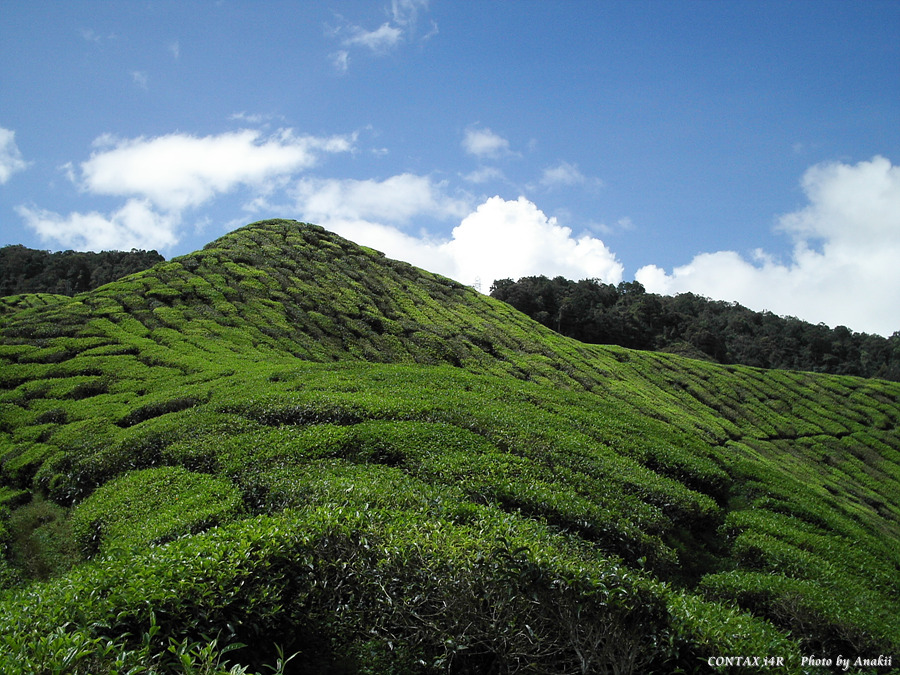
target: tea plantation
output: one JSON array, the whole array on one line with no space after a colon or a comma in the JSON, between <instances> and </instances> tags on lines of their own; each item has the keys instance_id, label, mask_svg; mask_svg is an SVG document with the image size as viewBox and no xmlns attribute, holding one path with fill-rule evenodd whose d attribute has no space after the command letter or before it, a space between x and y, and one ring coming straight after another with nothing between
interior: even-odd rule
<instances>
[{"instance_id":1,"label":"tea plantation","mask_svg":"<svg viewBox=\"0 0 900 675\"><path fill-rule=\"evenodd\" d=\"M555 334L503 303L307 224L279 220L250 224L193 253L74 297L43 294L3 298L0 311L0 673L522 673L833 672L811 660L900 658L900 382L711 364L674 355L588 345ZM849 672L890 672L890 667L855 665Z\"/></svg>"}]
</instances>

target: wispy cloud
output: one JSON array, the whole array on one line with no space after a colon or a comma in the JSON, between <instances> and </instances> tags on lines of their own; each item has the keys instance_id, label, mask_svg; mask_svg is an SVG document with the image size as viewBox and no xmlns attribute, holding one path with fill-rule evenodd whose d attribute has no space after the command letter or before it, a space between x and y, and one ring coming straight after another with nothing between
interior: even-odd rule
<instances>
[{"instance_id":1,"label":"wispy cloud","mask_svg":"<svg viewBox=\"0 0 900 675\"><path fill-rule=\"evenodd\" d=\"M175 60L179 60L180 56L180 44L178 41L174 41L167 46L169 52Z\"/></svg>"},{"instance_id":2,"label":"wispy cloud","mask_svg":"<svg viewBox=\"0 0 900 675\"><path fill-rule=\"evenodd\" d=\"M144 71L132 71L131 75L133 80L136 85L145 90L147 90L148 86L148 74Z\"/></svg>"},{"instance_id":3,"label":"wispy cloud","mask_svg":"<svg viewBox=\"0 0 900 675\"><path fill-rule=\"evenodd\" d=\"M242 122L250 125L267 127L272 122L285 122L284 116L279 114L253 113L249 113L245 111L242 111L230 114L228 120Z\"/></svg>"},{"instance_id":4,"label":"wispy cloud","mask_svg":"<svg viewBox=\"0 0 900 675\"><path fill-rule=\"evenodd\" d=\"M551 188L563 186L571 186L584 184L586 180L585 176L580 172L576 165L561 161L558 165L544 169L539 183L546 188Z\"/></svg>"},{"instance_id":5,"label":"wispy cloud","mask_svg":"<svg viewBox=\"0 0 900 675\"><path fill-rule=\"evenodd\" d=\"M101 35L91 28L81 28L77 30L79 34L85 41L96 44L100 44L104 40L116 40L118 36L114 33L111 33L105 36Z\"/></svg>"},{"instance_id":6,"label":"wispy cloud","mask_svg":"<svg viewBox=\"0 0 900 675\"><path fill-rule=\"evenodd\" d=\"M391 52L398 48L403 42L415 39L419 13L428 9L428 0L394 0L386 11L389 19L375 28L368 28L346 21L343 17L337 16L339 24L335 27L328 27L327 34L338 41L341 48L329 54L333 65L338 72L347 72L351 62L351 52L356 49L360 49L372 55L380 56ZM432 20L430 31L420 39L424 41L437 34L437 24Z\"/></svg>"},{"instance_id":7,"label":"wispy cloud","mask_svg":"<svg viewBox=\"0 0 900 675\"><path fill-rule=\"evenodd\" d=\"M79 28L79 33L84 40L90 42L99 43L101 40L101 36L96 33L93 29L87 28Z\"/></svg>"},{"instance_id":8,"label":"wispy cloud","mask_svg":"<svg viewBox=\"0 0 900 675\"><path fill-rule=\"evenodd\" d=\"M462 147L467 153L482 159L486 158L494 159L515 154L511 151L509 141L486 127L478 128L473 126L466 129L462 142Z\"/></svg>"},{"instance_id":9,"label":"wispy cloud","mask_svg":"<svg viewBox=\"0 0 900 675\"><path fill-rule=\"evenodd\" d=\"M536 185L530 184L529 189L537 189L552 190L577 187L593 189L598 189L604 186L603 180L596 177L587 176L574 164L565 161L561 161L555 165L546 168L542 171L541 176Z\"/></svg>"},{"instance_id":10,"label":"wispy cloud","mask_svg":"<svg viewBox=\"0 0 900 675\"><path fill-rule=\"evenodd\" d=\"M888 335L897 329L897 318L900 314L900 180L900 169L884 157L877 156L857 164L829 163L813 166L804 174L801 184L809 203L804 208L780 217L777 230L791 237L794 248L790 260L786 265L760 249L754 251L750 261L735 251L702 253L685 265L674 268L670 274L653 264L639 269L635 277L652 292L667 293L691 291L726 300L735 300L759 310L767 309L778 314L800 314L807 320Z\"/></svg>"},{"instance_id":11,"label":"wispy cloud","mask_svg":"<svg viewBox=\"0 0 900 675\"><path fill-rule=\"evenodd\" d=\"M22 157L21 153L15 141L15 132L11 130L0 127L0 184L6 183L14 173L25 170L29 165Z\"/></svg>"},{"instance_id":12,"label":"wispy cloud","mask_svg":"<svg viewBox=\"0 0 900 675\"><path fill-rule=\"evenodd\" d=\"M421 10L427 10L429 4L429 0L392 0L391 7L391 13L393 21L399 25L406 27L410 26L414 27L417 23L419 12Z\"/></svg>"},{"instance_id":13,"label":"wispy cloud","mask_svg":"<svg viewBox=\"0 0 900 675\"><path fill-rule=\"evenodd\" d=\"M477 184L498 180L505 180L505 176L501 170L495 167L481 167L476 170L462 176L465 181Z\"/></svg>"},{"instance_id":14,"label":"wispy cloud","mask_svg":"<svg viewBox=\"0 0 900 675\"><path fill-rule=\"evenodd\" d=\"M340 50L331 54L332 62L337 71L343 73L349 69L350 57L349 51L345 50Z\"/></svg>"},{"instance_id":15,"label":"wispy cloud","mask_svg":"<svg viewBox=\"0 0 900 675\"><path fill-rule=\"evenodd\" d=\"M354 25L350 30L351 35L341 41L343 46L348 47L360 46L367 48L375 53L383 53L398 45L402 38L403 32L401 28L385 23L371 32Z\"/></svg>"}]
</instances>

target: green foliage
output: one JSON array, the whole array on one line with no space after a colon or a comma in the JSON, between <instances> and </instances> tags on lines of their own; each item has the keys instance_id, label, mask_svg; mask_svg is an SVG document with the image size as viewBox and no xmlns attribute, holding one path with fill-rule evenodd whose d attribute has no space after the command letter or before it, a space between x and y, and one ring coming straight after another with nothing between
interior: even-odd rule
<instances>
[{"instance_id":1,"label":"green foliage","mask_svg":"<svg viewBox=\"0 0 900 675\"><path fill-rule=\"evenodd\" d=\"M662 589L617 564L563 552L560 538L515 519L490 519L462 528L400 510L360 509L327 503L321 507L248 520L201 535L179 539L146 554L112 557L82 568L47 586L27 588L9 597L0 613L4 672L20 672L21 664L33 663L42 647L27 636L51 633L64 615L69 621L59 639L83 644L115 637L110 656L92 666L99 669L143 648L139 636L144 635L146 661L166 658L172 647L196 642L203 631L219 633L226 645L241 642L255 647L235 647L234 656L250 667L272 658L273 642L284 644L310 662L349 662L359 672L516 669L522 662L550 672L582 671L630 663L636 668L666 661L670 655L657 646L665 633L668 614ZM48 654L50 668L65 651Z\"/></svg>"},{"instance_id":2,"label":"green foliage","mask_svg":"<svg viewBox=\"0 0 900 675\"><path fill-rule=\"evenodd\" d=\"M0 543L4 544L6 569L5 583L0 583L0 587L17 585L21 579L34 580L44 580L66 572L82 560L74 541L66 509L44 499L39 495L35 495L34 499L0 517L0 521L5 521L0 528ZM5 579L0 566L0 582Z\"/></svg>"},{"instance_id":3,"label":"green foliage","mask_svg":"<svg viewBox=\"0 0 900 675\"><path fill-rule=\"evenodd\" d=\"M119 548L137 548L163 542L180 535L201 531L234 518L242 508L241 494L229 481L204 474L193 473L179 467L159 467L132 472L106 483L75 508L72 518L72 530L75 541L87 555Z\"/></svg>"},{"instance_id":4,"label":"green foliage","mask_svg":"<svg viewBox=\"0 0 900 675\"><path fill-rule=\"evenodd\" d=\"M0 320L0 546L0 669L4 672L258 672L268 667L292 672L702 672L709 656L735 654L783 655L797 673L801 650L897 652L900 642L900 385L882 380L723 365L666 354L584 344L556 334L499 301L349 242L312 225L270 220L240 229L203 249L69 300L36 296L4 305ZM630 284L614 290L635 306L649 299Z\"/></svg>"},{"instance_id":5,"label":"green foliage","mask_svg":"<svg viewBox=\"0 0 900 675\"><path fill-rule=\"evenodd\" d=\"M495 281L491 288L491 296L504 301L542 324L564 335L590 343L623 345L630 348L658 350L725 363L739 363L757 367L805 370L900 380L900 330L889 338L851 332L843 325L831 330L823 324L814 325L792 317L779 317L767 312L754 312L736 303L714 301L686 292L673 297L646 293L638 282L622 282L617 287L592 278L576 282L559 277L533 276Z\"/></svg>"},{"instance_id":6,"label":"green foliage","mask_svg":"<svg viewBox=\"0 0 900 675\"><path fill-rule=\"evenodd\" d=\"M0 247L0 296L8 296L25 293L54 293L70 295L90 290L132 273L146 269L165 259L155 251L106 251L99 253L70 251L51 253L47 251L33 250L20 245Z\"/></svg>"}]
</instances>

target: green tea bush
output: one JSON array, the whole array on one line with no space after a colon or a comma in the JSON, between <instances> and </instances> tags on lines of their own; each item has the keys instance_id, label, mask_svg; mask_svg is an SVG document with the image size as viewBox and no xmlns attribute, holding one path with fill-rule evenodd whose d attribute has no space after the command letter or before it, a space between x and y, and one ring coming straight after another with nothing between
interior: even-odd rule
<instances>
[{"instance_id":1,"label":"green tea bush","mask_svg":"<svg viewBox=\"0 0 900 675\"><path fill-rule=\"evenodd\" d=\"M666 629L666 610L659 592L621 567L597 562L590 564L566 556L548 540L539 551L525 546L506 521L480 531L428 522L407 513L330 508L246 521L175 541L142 554L103 558L47 586L24 589L0 605L0 669L17 674L45 648L45 668L59 667L72 646L114 641L113 654L93 665L100 672L110 668L114 653L140 649L144 634L149 664L161 656L170 644L218 633L226 644L239 641L256 646L230 652L241 664L256 665L272 657L273 641L301 654L300 660L353 663L355 672L511 671L528 668L556 672L618 668L618 672L638 672L663 656L655 644ZM55 649L34 637L55 635L60 642Z\"/></svg>"},{"instance_id":2,"label":"green tea bush","mask_svg":"<svg viewBox=\"0 0 900 675\"><path fill-rule=\"evenodd\" d=\"M141 406L131 411L116 423L122 427L130 427L150 419L174 412L179 412L192 407L198 404L198 400L194 397L188 396L182 396L162 401L149 403Z\"/></svg>"},{"instance_id":3,"label":"green tea bush","mask_svg":"<svg viewBox=\"0 0 900 675\"><path fill-rule=\"evenodd\" d=\"M799 644L765 620L746 612L679 590L667 589L666 598L670 621L665 649L669 654L669 662L658 672L709 672L708 661L710 657L729 656L737 654L779 656L783 657L786 663L793 665L801 651ZM738 668L724 671L754 673L759 672L759 668L749 668L745 670Z\"/></svg>"},{"instance_id":4,"label":"green tea bush","mask_svg":"<svg viewBox=\"0 0 900 675\"><path fill-rule=\"evenodd\" d=\"M788 630L800 640L804 648L814 653L852 653L883 652L890 653L897 648L897 633L857 604L835 594L814 581L787 577L780 574L737 570L729 572L707 575L702 581L700 587L708 599L715 600L735 601L741 608L768 619L778 626Z\"/></svg>"},{"instance_id":5,"label":"green tea bush","mask_svg":"<svg viewBox=\"0 0 900 675\"><path fill-rule=\"evenodd\" d=\"M75 541L89 555L118 548L132 549L168 540L180 535L194 533L232 519L242 511L243 506L240 491L227 480L203 474L193 473L179 467L160 467L131 472L102 486L75 508L72 518L72 525Z\"/></svg>"},{"instance_id":6,"label":"green tea bush","mask_svg":"<svg viewBox=\"0 0 900 675\"><path fill-rule=\"evenodd\" d=\"M73 542L67 510L37 495L30 501L10 511L6 522L8 527L6 558L18 577L27 580L43 580L63 573L82 560Z\"/></svg>"}]
</instances>

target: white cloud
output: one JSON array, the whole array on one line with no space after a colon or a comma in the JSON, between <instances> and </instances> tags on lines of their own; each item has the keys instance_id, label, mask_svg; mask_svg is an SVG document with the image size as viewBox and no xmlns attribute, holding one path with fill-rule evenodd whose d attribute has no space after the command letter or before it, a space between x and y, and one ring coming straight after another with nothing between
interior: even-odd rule
<instances>
[{"instance_id":1,"label":"white cloud","mask_svg":"<svg viewBox=\"0 0 900 675\"><path fill-rule=\"evenodd\" d=\"M156 213L147 201L132 199L109 217L96 212L84 214L72 213L65 217L50 211L19 206L16 211L25 219L27 225L36 231L43 241L55 241L68 248L79 250L95 250L163 249L178 242L176 231L178 223L177 216Z\"/></svg>"},{"instance_id":2,"label":"white cloud","mask_svg":"<svg viewBox=\"0 0 900 675\"><path fill-rule=\"evenodd\" d=\"M65 215L21 205L17 213L45 240L55 240L64 246L92 250L119 248L165 248L177 244L184 211L202 204L240 185L250 186L253 191L248 209L267 202L265 197L286 187L293 174L313 166L323 154L353 151L356 135L327 137L296 136L288 129L264 138L259 131L243 130L214 136L198 137L180 133L151 138L120 139L105 135L94 141L95 151L81 166L77 175L70 162L60 168L88 194L124 197L127 201L121 208L108 216L95 211Z\"/></svg>"},{"instance_id":3,"label":"white cloud","mask_svg":"<svg viewBox=\"0 0 900 675\"><path fill-rule=\"evenodd\" d=\"M268 126L271 121L284 121L284 117L278 114L248 113L244 111L233 113L227 118L230 120L244 122L248 124L262 126Z\"/></svg>"},{"instance_id":4,"label":"white cloud","mask_svg":"<svg viewBox=\"0 0 900 675\"><path fill-rule=\"evenodd\" d=\"M579 170L576 165L561 161L558 165L544 169L540 182L541 185L548 188L552 188L562 186L570 186L582 184L586 182L586 178Z\"/></svg>"},{"instance_id":5,"label":"white cloud","mask_svg":"<svg viewBox=\"0 0 900 675\"><path fill-rule=\"evenodd\" d=\"M476 278L486 285L500 278L517 278L530 275L564 276L571 279L600 278L609 283L617 283L622 280L623 266L601 240L586 235L575 238L570 228L559 225L554 217L548 218L537 206L523 197L513 202L496 196L486 201L470 214L453 230L452 239L441 247L452 259L455 269L451 276L465 283L473 283Z\"/></svg>"},{"instance_id":6,"label":"white cloud","mask_svg":"<svg viewBox=\"0 0 900 675\"><path fill-rule=\"evenodd\" d=\"M406 225L416 216L426 216L442 219L460 217L468 212L467 200L448 196L444 192L445 184L433 181L428 177L406 173L391 177L383 181L342 179L302 179L296 184L293 193L304 219L324 225L335 220L366 221L381 221L396 225Z\"/></svg>"},{"instance_id":7,"label":"white cloud","mask_svg":"<svg viewBox=\"0 0 900 675\"><path fill-rule=\"evenodd\" d=\"M131 75L133 80L136 85L145 90L148 88L148 77L146 72L142 71L132 71Z\"/></svg>"},{"instance_id":8,"label":"white cloud","mask_svg":"<svg viewBox=\"0 0 900 675\"><path fill-rule=\"evenodd\" d=\"M591 221L586 224L586 229L597 232L603 235L617 235L635 229L635 225L629 217L621 217L612 225L601 222Z\"/></svg>"},{"instance_id":9,"label":"white cloud","mask_svg":"<svg viewBox=\"0 0 900 675\"><path fill-rule=\"evenodd\" d=\"M505 180L505 176L502 171L494 167L480 167L480 168L463 176L463 179L469 182L478 184L488 182L494 180Z\"/></svg>"},{"instance_id":10,"label":"white cloud","mask_svg":"<svg viewBox=\"0 0 900 675\"><path fill-rule=\"evenodd\" d=\"M497 158L512 154L508 140L497 134L488 128L479 128L471 127L466 130L462 143L464 150L468 153L480 158Z\"/></svg>"},{"instance_id":11,"label":"white cloud","mask_svg":"<svg viewBox=\"0 0 900 675\"><path fill-rule=\"evenodd\" d=\"M649 291L661 293L694 292L720 299L740 302L750 307L832 325L845 325L854 330L888 335L900 329L900 206L900 169L882 156L855 165L828 163L812 167L804 174L801 184L810 203L804 208L780 217L778 229L792 237L794 245L790 263L782 264L761 250L755 251L751 262L732 251L699 254L687 265L677 267L669 274L653 264L642 268L634 275Z\"/></svg>"},{"instance_id":12,"label":"white cloud","mask_svg":"<svg viewBox=\"0 0 900 675\"><path fill-rule=\"evenodd\" d=\"M360 245L366 245L381 251L391 258L408 262L418 267L453 278L456 270L451 257L442 248L443 242L423 233L417 235L409 234L393 225L359 219L334 219L329 221L317 223Z\"/></svg>"},{"instance_id":13,"label":"white cloud","mask_svg":"<svg viewBox=\"0 0 900 675\"><path fill-rule=\"evenodd\" d=\"M429 4L428 0L392 0L391 7L391 14L395 23L404 26L414 26L417 20L419 9L427 9Z\"/></svg>"},{"instance_id":14,"label":"white cloud","mask_svg":"<svg viewBox=\"0 0 900 675\"><path fill-rule=\"evenodd\" d=\"M474 210L465 209L461 222L453 230L449 240L440 240L424 232L414 235L405 232L399 227L422 215L445 218L458 217L465 201L450 198L440 192L442 187L426 178L405 174L379 183L364 181L302 181L298 189L298 205L305 219L322 225L355 242L373 247L393 257L468 284L479 283L484 291L496 279L543 274L578 279L596 277L615 284L622 280L623 267L601 240L588 236L575 237L569 228L560 226L524 197L511 202L496 196L488 199Z\"/></svg>"},{"instance_id":15,"label":"white cloud","mask_svg":"<svg viewBox=\"0 0 900 675\"><path fill-rule=\"evenodd\" d=\"M349 67L349 52L346 50L339 50L331 55L333 65L338 71L342 73L347 71Z\"/></svg>"},{"instance_id":16,"label":"white cloud","mask_svg":"<svg viewBox=\"0 0 900 675\"><path fill-rule=\"evenodd\" d=\"M312 167L323 153L347 152L353 149L355 136L338 136L326 137L296 136L289 130L283 130L268 138L262 138L258 130L242 130L213 136L197 137L185 134L172 134L153 138L117 139L103 136L94 143L102 148L81 165L81 182L86 191L98 194L145 198L163 210L176 211L200 205L218 193L226 192L241 184L260 186L264 181Z\"/></svg>"},{"instance_id":17,"label":"white cloud","mask_svg":"<svg viewBox=\"0 0 900 675\"><path fill-rule=\"evenodd\" d=\"M83 28L78 30L81 36L85 41L99 43L102 38L92 29L87 29Z\"/></svg>"},{"instance_id":18,"label":"white cloud","mask_svg":"<svg viewBox=\"0 0 900 675\"><path fill-rule=\"evenodd\" d=\"M336 70L343 73L349 69L351 49L362 49L379 56L392 52L404 42L408 42L415 37L419 11L428 9L428 0L392 0L387 13L390 19L372 30L347 22L340 16L336 17L341 24L336 28L328 27L325 32L330 38L338 39L341 47L345 48L332 53L329 56ZM419 40L423 42L438 34L437 23L431 21L432 30Z\"/></svg>"},{"instance_id":19,"label":"white cloud","mask_svg":"<svg viewBox=\"0 0 900 675\"><path fill-rule=\"evenodd\" d=\"M14 173L21 171L27 168L29 163L23 160L21 153L15 142L15 132L11 130L0 127L0 185L6 183Z\"/></svg>"},{"instance_id":20,"label":"white cloud","mask_svg":"<svg viewBox=\"0 0 900 675\"><path fill-rule=\"evenodd\" d=\"M174 41L167 46L168 50L175 60L178 60L180 57L180 45L178 41Z\"/></svg>"},{"instance_id":21,"label":"white cloud","mask_svg":"<svg viewBox=\"0 0 900 675\"><path fill-rule=\"evenodd\" d=\"M389 50L396 46L402 40L403 32L400 28L393 26L386 22L376 29L371 31L367 31L359 26L354 26L350 28L351 35L342 40L342 44L347 47L356 46L364 47L376 53L381 53Z\"/></svg>"}]
</instances>

